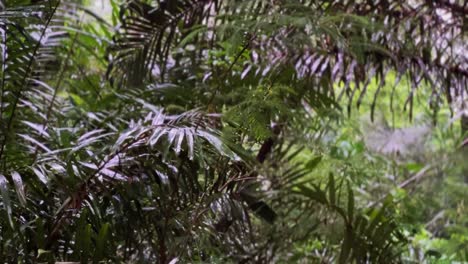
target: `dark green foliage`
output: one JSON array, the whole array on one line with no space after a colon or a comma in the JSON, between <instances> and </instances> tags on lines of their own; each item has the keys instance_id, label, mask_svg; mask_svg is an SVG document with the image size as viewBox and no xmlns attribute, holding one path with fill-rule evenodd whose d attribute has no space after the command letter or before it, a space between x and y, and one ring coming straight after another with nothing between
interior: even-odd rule
<instances>
[{"instance_id":1,"label":"dark green foliage","mask_svg":"<svg viewBox=\"0 0 468 264\"><path fill-rule=\"evenodd\" d=\"M443 106L443 101L450 103L451 110L461 112L453 102L461 99L467 84L466 60L457 52L446 52L448 46L462 49L466 8L456 1L423 1L413 5L403 1L356 2L348 1L227 1L205 0L159 1L106 1L110 14L100 12L92 1L1 1L0 10L1 77L0 97L0 262L34 263L60 261L126 263L400 263L410 256L407 249L416 232L407 231L432 214L431 210L408 215L409 209L422 207L419 201L398 194L430 170L419 164L409 166L412 173L398 188L382 180L390 168L350 136L346 146L339 134L348 129L343 125L342 106L362 105L371 91L369 109L372 115L380 97L390 98L392 111L394 92L402 78L410 85L405 102L398 102L412 114L416 90L421 91L436 114ZM456 199L462 196L466 186L459 186L449 198L433 197L434 209L446 205L448 218L458 222L440 232L449 232L455 260L466 260L466 250L460 249L467 236L464 208ZM425 251L426 259L446 256L432 248ZM440 22L440 9L449 13L453 19ZM420 198L429 200L426 188Z\"/></svg>"}]
</instances>

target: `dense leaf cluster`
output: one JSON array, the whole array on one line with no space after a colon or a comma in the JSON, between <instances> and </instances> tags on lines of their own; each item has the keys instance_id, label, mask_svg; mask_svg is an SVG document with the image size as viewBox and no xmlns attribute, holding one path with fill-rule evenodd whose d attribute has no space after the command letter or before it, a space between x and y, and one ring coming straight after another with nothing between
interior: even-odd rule
<instances>
[{"instance_id":1,"label":"dense leaf cluster","mask_svg":"<svg viewBox=\"0 0 468 264\"><path fill-rule=\"evenodd\" d=\"M390 105L393 112L394 94L402 79L410 85L403 103L411 118L417 90L422 90L435 116L446 102L458 114L467 92L468 64L463 40L466 29L467 6L460 1L263 1L180 0L174 1L108 1L109 14L98 14L87 1L54 0L0 2L0 205L0 262L49 262L53 261L183 263L189 262L282 263L302 262L333 263L401 263L409 237L396 193L386 193L370 199L361 194L364 178L355 175L368 172L361 164L344 161L352 157L346 147L330 146L342 115L342 106L360 105L370 92L372 118L378 100L387 88L391 94ZM353 152L364 152L355 146Z\"/></svg>"}]
</instances>

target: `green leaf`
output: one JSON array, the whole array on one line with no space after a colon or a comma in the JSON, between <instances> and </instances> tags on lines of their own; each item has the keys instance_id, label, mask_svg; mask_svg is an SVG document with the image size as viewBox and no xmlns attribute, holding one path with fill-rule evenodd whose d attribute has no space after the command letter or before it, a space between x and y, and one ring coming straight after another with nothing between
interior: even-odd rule
<instances>
[{"instance_id":1,"label":"green leaf","mask_svg":"<svg viewBox=\"0 0 468 264\"><path fill-rule=\"evenodd\" d=\"M407 164L406 165L407 169L411 172L415 173L421 170L424 166L423 164L417 163L409 163Z\"/></svg>"},{"instance_id":2,"label":"green leaf","mask_svg":"<svg viewBox=\"0 0 468 264\"><path fill-rule=\"evenodd\" d=\"M367 235L371 235L374 229L380 224L381 224L384 214L386 208L383 206L382 208L378 209L374 209L370 217L370 222L369 226L366 231Z\"/></svg>"},{"instance_id":3,"label":"green leaf","mask_svg":"<svg viewBox=\"0 0 468 264\"><path fill-rule=\"evenodd\" d=\"M109 234L109 227L110 227L109 223L105 223L102 225L96 240L96 247L94 257L94 261L99 261L103 259L106 255L106 246Z\"/></svg>"},{"instance_id":4,"label":"green leaf","mask_svg":"<svg viewBox=\"0 0 468 264\"><path fill-rule=\"evenodd\" d=\"M71 100L73 104L79 107L83 107L85 104L85 102L79 95L71 93L68 95L70 96L70 100Z\"/></svg>"},{"instance_id":5,"label":"green leaf","mask_svg":"<svg viewBox=\"0 0 468 264\"><path fill-rule=\"evenodd\" d=\"M190 29L190 33L189 33L181 40L177 46L178 48L182 48L187 44L194 40L196 37L202 33L206 32L209 29L204 25L199 25L195 26Z\"/></svg>"},{"instance_id":6,"label":"green leaf","mask_svg":"<svg viewBox=\"0 0 468 264\"><path fill-rule=\"evenodd\" d=\"M306 168L311 171L312 170L321 162L322 158L322 156L318 156L316 157L315 157L309 161L305 164L305 168Z\"/></svg>"},{"instance_id":7,"label":"green leaf","mask_svg":"<svg viewBox=\"0 0 468 264\"><path fill-rule=\"evenodd\" d=\"M328 204L327 197L326 199L326 194L317 187L313 189L311 189L303 185L299 185L297 186L300 190L300 192L299 193L313 200L325 205Z\"/></svg>"},{"instance_id":8,"label":"green leaf","mask_svg":"<svg viewBox=\"0 0 468 264\"><path fill-rule=\"evenodd\" d=\"M42 257L40 256L47 255L48 255L52 253L51 251L42 249L38 249L37 259L39 259Z\"/></svg>"},{"instance_id":9,"label":"green leaf","mask_svg":"<svg viewBox=\"0 0 468 264\"><path fill-rule=\"evenodd\" d=\"M82 253L81 257L82 263L87 263L90 255L92 240L91 242L92 232L92 228L90 224L87 224L85 227L84 232L81 234L83 235L82 240L83 244L81 249Z\"/></svg>"}]
</instances>

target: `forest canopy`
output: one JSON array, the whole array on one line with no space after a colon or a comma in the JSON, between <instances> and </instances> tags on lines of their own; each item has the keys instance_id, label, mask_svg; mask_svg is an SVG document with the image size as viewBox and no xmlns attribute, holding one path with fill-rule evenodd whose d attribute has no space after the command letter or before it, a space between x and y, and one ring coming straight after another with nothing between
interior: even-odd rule
<instances>
[{"instance_id":1,"label":"forest canopy","mask_svg":"<svg viewBox=\"0 0 468 264\"><path fill-rule=\"evenodd\" d=\"M381 0L375 1L311 0L1 0L0 5L0 257L1 263L52 263L56 262L109 263L468 263L468 62L467 35L468 3L460 0Z\"/></svg>"}]
</instances>

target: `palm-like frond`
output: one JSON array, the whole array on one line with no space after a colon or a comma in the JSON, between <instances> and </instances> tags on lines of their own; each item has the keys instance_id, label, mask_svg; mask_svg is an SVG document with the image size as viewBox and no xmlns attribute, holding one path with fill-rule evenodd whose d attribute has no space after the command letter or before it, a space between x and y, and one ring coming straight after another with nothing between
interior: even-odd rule
<instances>
[{"instance_id":1,"label":"palm-like frond","mask_svg":"<svg viewBox=\"0 0 468 264\"><path fill-rule=\"evenodd\" d=\"M129 200L127 188L131 186L140 190L139 206L137 219L144 220L147 214L159 219L167 219L168 223L158 223L156 227L167 231L172 230L176 235L168 235L154 234L150 239L139 233L134 235L142 244L136 247L128 246L140 254L143 253L141 246L145 245L146 249L152 248L151 239L158 239L176 247L184 248L205 236L221 241L220 235L228 230L233 242L238 243L237 239L247 239L248 228L244 227L248 211L235 193L235 186L243 183L242 177L249 172L250 165L243 162L239 157L247 155L232 148L220 136L216 128L220 121L219 116L192 111L177 115L165 115L162 110L146 104L152 111L142 119L128 124L128 129L116 137L113 133L106 133L102 130L90 131L75 140L73 148L61 150L62 154L72 159L57 159L57 153L50 152L37 161L33 172L46 183L60 185L62 190L68 189L70 193L59 192L55 195L63 201L55 205L58 210L56 216L49 222L50 226L46 247L67 246L53 241L59 236L67 236L64 224L80 224L73 221L76 213L89 210L92 203L106 200L110 190L115 190L111 200ZM113 219L113 226L126 225L128 220L120 216L120 210L129 213L133 210L131 205L120 205L114 204L108 206L106 213L88 212L94 216L106 221ZM187 232L197 226L208 230L199 234L187 234L189 241L177 242L177 234ZM179 253L175 248L165 248L165 254L191 258L198 252ZM113 137L115 141L114 146L97 151L96 147ZM175 210L168 204L173 204L180 209ZM241 231L231 232L239 227ZM157 258L164 259L164 255Z\"/></svg>"},{"instance_id":2,"label":"palm-like frond","mask_svg":"<svg viewBox=\"0 0 468 264\"><path fill-rule=\"evenodd\" d=\"M282 12L268 11L263 19L268 24L260 29L260 38L251 44L256 52L252 65L263 65L256 74L275 74L282 73L283 66L295 65L295 78L316 78L319 88L334 94L333 83L340 83L343 87L338 99L344 94L349 98L348 111L355 98L359 107L367 91L368 85L373 79L377 80L378 87L373 97L373 111L379 92L386 86L388 72L396 73L394 88L402 78L406 77L410 80L411 86L405 106L412 117L412 105L415 90L425 82L434 89L429 101L435 112L444 98L450 103L454 97L462 96L466 92L468 72L466 66L468 61L464 53L463 41L464 37L463 22L468 12L459 1L453 4L419 1L410 4L406 1L385 1L374 4L365 3L357 4L341 1L335 1L325 4L320 2L295 4L285 1L285 3L272 5ZM248 66L246 71L256 67Z\"/></svg>"},{"instance_id":3,"label":"palm-like frond","mask_svg":"<svg viewBox=\"0 0 468 264\"><path fill-rule=\"evenodd\" d=\"M31 92L30 86L35 87L36 95L42 97L51 91L44 93L49 87L41 81L42 72L50 72L50 62L54 62L54 55L53 46L58 44L54 41L54 34L48 30L52 24L52 18L58 7L58 2L51 6L38 5L16 8L7 8L2 11L2 56L1 61L2 65L1 98L2 138L0 157L3 157L6 145L9 144L9 137L13 137L11 129L16 123L17 109L25 105L27 108L27 101L24 101L26 93ZM46 43L54 43L50 47Z\"/></svg>"},{"instance_id":4,"label":"palm-like frond","mask_svg":"<svg viewBox=\"0 0 468 264\"><path fill-rule=\"evenodd\" d=\"M417 88L425 81L432 85L432 106L436 111L443 96L449 101L466 93L466 57L456 50L462 37L466 8L458 1L377 1L272 1L260 0L238 1L197 0L165 1L128 1L114 10L113 17L119 24L113 33L108 23L74 1L42 0L26 6L22 1L0 7L1 80L0 109L0 206L0 259L7 262L72 261L196 262L233 261L248 263L295 262L295 244L319 240L326 244L309 256L322 255L321 262L368 262L397 261L400 244L405 242L394 220L391 196L379 206L361 210L350 179L339 179L332 174L326 180L315 172L323 156L318 154L308 162L299 154L309 153L328 126L331 111L341 107L334 101L347 95L350 106L356 97L359 105L373 81L378 82L373 104L394 72L396 81L407 77L411 86L407 103L410 107Z\"/></svg>"},{"instance_id":5,"label":"palm-like frond","mask_svg":"<svg viewBox=\"0 0 468 264\"><path fill-rule=\"evenodd\" d=\"M187 1L155 1L150 5L142 1L131 1L121 7L120 21L121 21L119 32L116 37L114 47L111 48L111 62L108 75L113 78L117 77L119 82L121 77L123 81L128 81L132 85L137 85L158 71L160 76L164 76L167 66L168 59L171 55L175 43L180 41L182 31L185 29L200 23L210 13L212 8L216 5L216 1L206 0L191 0Z\"/></svg>"},{"instance_id":6,"label":"palm-like frond","mask_svg":"<svg viewBox=\"0 0 468 264\"><path fill-rule=\"evenodd\" d=\"M344 192L339 191L335 188L339 185L331 174L325 190L316 185L311 188L304 185L299 185L299 191L296 192L316 202L321 206L325 206L336 212L337 216L344 222L343 238L340 255L338 259L339 263L348 263L349 261L366 262L366 261L377 262L385 261L391 263L399 263L398 252L399 248L404 242L403 235L396 225L395 220L391 216L393 208L391 208L392 203L390 196L384 203L381 208L372 208L363 212L356 212L353 192L348 182L347 197L342 197ZM340 200L345 200L344 205ZM337 221L336 219L330 221Z\"/></svg>"},{"instance_id":7,"label":"palm-like frond","mask_svg":"<svg viewBox=\"0 0 468 264\"><path fill-rule=\"evenodd\" d=\"M441 1L434 2L418 1L411 3L404 1L382 1L377 4L362 3L352 4L347 1L318 2L310 1L247 1L243 3L218 3L209 1L179 2L175 1L170 18L165 15L156 15L165 12L165 5L151 7L147 5L132 3L129 9L132 15L121 15L122 33L117 40L112 61L116 63L122 62L137 70L127 70L115 75L140 81L148 77L155 67L166 68L168 58L174 58L178 42L184 46L194 42L197 55L209 60L209 49L218 49L210 44L215 38L218 44L224 40L228 48L223 51L233 54L243 46L251 56L251 63L244 62L244 70L240 74L243 78L249 73L274 79L285 76L284 69L293 65L297 71L287 73L290 79L312 78L319 89L339 99L347 95L349 112L354 101L359 106L367 93L369 84L376 79L378 87L373 95L372 112L380 93L387 85L389 73L395 73L395 79L390 86L394 88L402 78L408 78L411 85L405 105L411 118L415 90L424 83L432 87L433 91L428 99L434 111L438 110L443 99L449 103L466 93L468 72L466 68L467 59L464 53L464 21L468 12L460 1L453 2ZM161 26L157 19L174 22L185 17L184 25L170 24ZM184 62L176 60L170 63L177 65ZM342 89L334 88L338 82ZM188 30L187 25L194 25Z\"/></svg>"},{"instance_id":8,"label":"palm-like frond","mask_svg":"<svg viewBox=\"0 0 468 264\"><path fill-rule=\"evenodd\" d=\"M79 6L62 1L35 1L27 6L20 2L10 2L0 11L1 41L1 51L0 62L2 66L0 89L0 145L0 155L2 175L2 186L15 191L17 197L3 193L2 202L7 210L1 213L1 229L2 237L6 237L8 232L17 232L10 237L11 241L31 235L31 229L23 229L27 221L40 222L43 237L46 228L53 223L53 214L61 205L60 197L65 196L63 191L69 188L62 178L67 172L73 175L78 175L78 167L68 166L63 154L69 150L60 149L68 135L77 129L60 127L65 124L60 122L65 113L57 110L64 110L67 103L60 94L68 74L67 69L74 50L79 30L73 27L80 19L76 16ZM25 245L21 248L10 246L3 248L0 254L5 261L13 261L26 256L28 251L47 247L43 242L36 246ZM53 191L46 189L56 184L65 189ZM70 41L71 45L63 49L64 41ZM35 199L30 193L39 194L40 200ZM6 225L4 219L17 219ZM3 203L7 197L12 197L11 202ZM40 211L32 212L41 207ZM48 204L42 205L45 200Z\"/></svg>"},{"instance_id":9,"label":"palm-like frond","mask_svg":"<svg viewBox=\"0 0 468 264\"><path fill-rule=\"evenodd\" d=\"M2 34L2 52L1 61L2 65L1 98L0 114L2 121L1 143L0 158L12 157L11 163L22 154L16 143L22 138L26 147L32 155L20 157L22 159L31 158L33 162L38 153L49 150L47 146L40 142L50 136L48 130L52 119L56 118L61 115L55 109L64 108L64 99L58 96L68 74L66 73L69 61L72 57L73 50L77 45L78 30L72 26L80 21L79 17L72 15L71 9L76 10L78 6L59 1L40 1L34 4L26 6L8 6L1 12ZM24 136L29 129L35 130L36 137ZM67 39L71 42L68 50L63 50L62 46ZM24 134L18 137L14 134ZM9 155L3 154L9 151ZM60 57L66 54L65 58Z\"/></svg>"}]
</instances>

